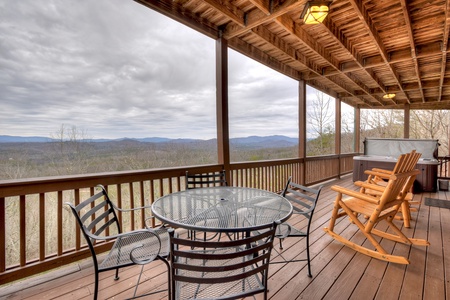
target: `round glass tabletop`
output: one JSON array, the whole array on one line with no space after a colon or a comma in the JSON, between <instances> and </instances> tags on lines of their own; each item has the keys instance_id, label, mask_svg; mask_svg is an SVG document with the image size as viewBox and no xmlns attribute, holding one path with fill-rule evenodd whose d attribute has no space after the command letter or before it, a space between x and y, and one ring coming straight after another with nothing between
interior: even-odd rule
<instances>
[{"instance_id":1,"label":"round glass tabletop","mask_svg":"<svg viewBox=\"0 0 450 300\"><path fill-rule=\"evenodd\" d=\"M154 216L163 222L175 227L185 228L190 230L214 232L239 232L256 230L263 228L276 221L284 222L292 215L292 206L290 202L282 196L275 193L263 190L251 188L222 186L220 187L212 187L191 189L170 194L163 196L153 203L152 210Z\"/></svg>"}]
</instances>

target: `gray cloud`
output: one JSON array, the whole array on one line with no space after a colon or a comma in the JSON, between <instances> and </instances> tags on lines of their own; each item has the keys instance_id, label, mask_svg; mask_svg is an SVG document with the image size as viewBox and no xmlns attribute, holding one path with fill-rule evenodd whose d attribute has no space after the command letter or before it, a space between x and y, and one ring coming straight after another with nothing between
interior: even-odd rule
<instances>
[{"instance_id":1,"label":"gray cloud","mask_svg":"<svg viewBox=\"0 0 450 300\"><path fill-rule=\"evenodd\" d=\"M210 139L216 137L215 104L215 42L208 38L133 1L111 0L16 1L0 0L0 134L29 136L38 135L49 136L57 131L63 123L85 131L93 138L145 137L156 136ZM296 137L298 83L230 50L230 131L232 136L283 134Z\"/></svg>"}]
</instances>

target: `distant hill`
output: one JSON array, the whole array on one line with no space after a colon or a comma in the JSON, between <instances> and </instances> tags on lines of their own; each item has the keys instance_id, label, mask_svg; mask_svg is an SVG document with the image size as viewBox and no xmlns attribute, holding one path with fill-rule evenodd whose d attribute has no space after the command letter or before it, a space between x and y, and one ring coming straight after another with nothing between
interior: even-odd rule
<instances>
[{"instance_id":1,"label":"distant hill","mask_svg":"<svg viewBox=\"0 0 450 300\"><path fill-rule=\"evenodd\" d=\"M272 136L254 136L235 138L230 139L230 143L236 147L257 148L264 148L287 147L298 145L298 139L280 135L274 135ZM90 139L89 142L126 142L159 143L198 143L215 141L215 139L208 140L194 139L174 139L159 137L148 137L144 138L130 138L108 139ZM38 142L42 143L47 142L58 141L52 138L35 136L31 137L12 136L6 135L0 135L0 143L31 143Z\"/></svg>"}]
</instances>

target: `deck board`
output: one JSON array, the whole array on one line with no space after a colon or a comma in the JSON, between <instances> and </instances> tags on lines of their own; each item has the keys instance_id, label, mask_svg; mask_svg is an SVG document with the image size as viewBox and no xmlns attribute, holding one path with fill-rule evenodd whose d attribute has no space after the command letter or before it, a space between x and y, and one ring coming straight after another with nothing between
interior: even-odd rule
<instances>
[{"instance_id":1,"label":"deck board","mask_svg":"<svg viewBox=\"0 0 450 300\"><path fill-rule=\"evenodd\" d=\"M403 228L402 231L409 237L429 239L431 247L409 246L386 240L380 242L387 252L407 256L411 262L408 266L389 263L368 257L349 248L334 240L322 230L328 224L336 193L329 188L335 184L355 189L349 176L337 182L327 183L322 191L313 219L310 237L310 246L313 278L307 277L307 265L305 261L286 264L271 264L268 297L274 300L311 299L450 299L450 258L450 209L425 206L422 201L426 196L450 200L450 193L446 192L415 194L413 199L420 202L416 211L412 212L411 228ZM0 299L91 299L94 286L93 269L89 259L66 268L8 285L0 288ZM132 296L140 267L124 268L120 273L120 281L114 281L114 272L107 272L100 274L100 282L99 299L122 299ZM145 267L138 294L154 290L167 288L167 275L165 265L161 262L155 262ZM275 248L287 259L306 257L305 241L301 238L290 238L283 241L282 251L276 241ZM334 230L359 245L371 246L355 226L342 218L337 223ZM305 225L307 221L296 215L288 221L299 226ZM167 291L144 298L146 299L167 299ZM388 230L387 225L381 223L376 227L382 230ZM279 260L278 253L274 250L273 261ZM396 223L400 228L403 222L397 219ZM263 299L260 294L255 299Z\"/></svg>"}]
</instances>

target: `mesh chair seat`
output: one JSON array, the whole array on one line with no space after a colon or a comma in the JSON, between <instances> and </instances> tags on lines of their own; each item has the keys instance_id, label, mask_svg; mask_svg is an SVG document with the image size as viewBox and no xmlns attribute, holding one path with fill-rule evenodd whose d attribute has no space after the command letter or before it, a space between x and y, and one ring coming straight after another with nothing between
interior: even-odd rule
<instances>
[{"instance_id":1,"label":"mesh chair seat","mask_svg":"<svg viewBox=\"0 0 450 300\"><path fill-rule=\"evenodd\" d=\"M179 281L175 287L178 290L177 299L191 299L195 298L208 299L217 299L234 297L241 298L244 291L247 293L252 291L256 293L263 292L265 288L258 274L242 279L232 280L235 276L239 277L242 272L248 272L255 269L255 265L246 266L239 269L226 270L226 266L242 263L253 258L253 254L232 259L228 259L221 261L216 260L184 258L178 261L190 265L201 265L206 267L223 268L223 272L213 272L207 273L188 270L179 270L178 276L211 278L219 278L226 277L230 278L230 282L225 282L218 285L212 285L207 283L203 284L193 285L192 283ZM217 255L233 253L240 250L238 248L228 248L215 250L193 251L203 255L212 254Z\"/></svg>"},{"instance_id":2,"label":"mesh chair seat","mask_svg":"<svg viewBox=\"0 0 450 300\"><path fill-rule=\"evenodd\" d=\"M298 229L294 226L288 223L281 223L277 228L277 230L275 236L276 238L283 239L289 236L292 237L303 237L307 236L307 232Z\"/></svg>"},{"instance_id":3,"label":"mesh chair seat","mask_svg":"<svg viewBox=\"0 0 450 300\"><path fill-rule=\"evenodd\" d=\"M132 234L128 234L118 237L107 256L99 265L99 270L114 269L114 268L127 266L135 264L144 264L155 259L158 255L166 257L169 250L167 230L164 230L166 236L165 241L161 241L161 240L157 233L153 233L150 231L140 231ZM166 255L161 254L161 246L164 245ZM163 233L163 229L158 231Z\"/></svg>"}]
</instances>

